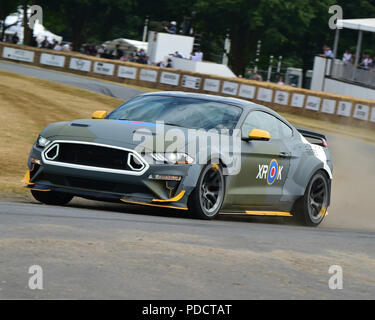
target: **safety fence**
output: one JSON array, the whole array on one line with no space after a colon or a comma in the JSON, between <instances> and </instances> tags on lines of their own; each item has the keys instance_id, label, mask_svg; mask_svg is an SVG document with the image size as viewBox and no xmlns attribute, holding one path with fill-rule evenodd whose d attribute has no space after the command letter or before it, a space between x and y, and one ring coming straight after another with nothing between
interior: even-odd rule
<instances>
[{"instance_id":1,"label":"safety fence","mask_svg":"<svg viewBox=\"0 0 375 320\"><path fill-rule=\"evenodd\" d=\"M334 60L332 63L331 77L335 79L353 82L367 86L375 89L375 68L361 68L349 63L347 64L343 63L343 61L339 60Z\"/></svg>"},{"instance_id":2,"label":"safety fence","mask_svg":"<svg viewBox=\"0 0 375 320\"><path fill-rule=\"evenodd\" d=\"M309 90L239 78L227 78L168 68L163 68L116 60L103 59L72 52L60 52L4 43L0 43L0 58L29 64L35 66L114 81L127 84L163 90L175 90L220 95L240 98L264 105L281 112L287 112L349 125L375 127L375 101Z\"/></svg>"}]
</instances>

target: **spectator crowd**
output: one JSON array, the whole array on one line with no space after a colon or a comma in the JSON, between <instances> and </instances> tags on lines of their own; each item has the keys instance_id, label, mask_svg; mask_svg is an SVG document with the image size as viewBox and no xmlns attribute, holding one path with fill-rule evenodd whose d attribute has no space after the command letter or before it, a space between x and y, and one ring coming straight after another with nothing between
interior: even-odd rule
<instances>
[{"instance_id":1,"label":"spectator crowd","mask_svg":"<svg viewBox=\"0 0 375 320\"><path fill-rule=\"evenodd\" d=\"M144 49L140 49L136 51L132 52L125 52L118 43L114 48L107 48L103 45L97 46L99 45L84 44L81 49L81 53L102 58L109 59L125 61L133 62L143 64L151 64L147 55Z\"/></svg>"},{"instance_id":2,"label":"spectator crowd","mask_svg":"<svg viewBox=\"0 0 375 320\"><path fill-rule=\"evenodd\" d=\"M172 68L173 64L172 59L168 58L166 61L162 61L152 64L144 49L140 49L133 52L127 52L123 51L118 43L114 48L107 48L103 45L97 45L86 43L81 48L81 53L92 56L110 59L125 61L162 67L167 67ZM58 51L71 51L71 44L67 42L61 43L54 39L50 41L47 36L38 41L36 37L32 37L31 46L46 49ZM199 48L192 52L188 58L182 53L177 51L169 56L185 59L189 59L195 61L203 61L203 53L200 48ZM16 44L20 44L20 40L16 32L12 35L5 35L3 42L6 42ZM176 22L172 21L168 33L175 33L175 23Z\"/></svg>"},{"instance_id":3,"label":"spectator crowd","mask_svg":"<svg viewBox=\"0 0 375 320\"><path fill-rule=\"evenodd\" d=\"M114 47L106 47L103 45L98 46L91 44L84 44L81 49L81 53L102 58L125 61L137 63L142 64L152 65L160 67L173 67L173 62L171 58L169 58L165 61L155 62L151 62L144 49L141 49L131 52L126 51L121 48L120 44L118 44ZM203 53L199 47L198 49L191 53L189 58L188 58L182 53L178 51L174 53L169 54L169 56L184 59L188 59L195 61L203 61Z\"/></svg>"},{"instance_id":4,"label":"spectator crowd","mask_svg":"<svg viewBox=\"0 0 375 320\"><path fill-rule=\"evenodd\" d=\"M366 70L375 71L375 55L372 59L370 54L365 53L360 56L359 62L357 66L358 68ZM351 54L350 50L345 50L344 55L343 53L342 59L343 63L345 66L354 65L354 64L356 60L355 54ZM333 59L334 55L330 47L326 45L323 48L324 53L319 55L321 56L329 59Z\"/></svg>"},{"instance_id":5,"label":"spectator crowd","mask_svg":"<svg viewBox=\"0 0 375 320\"><path fill-rule=\"evenodd\" d=\"M49 49L59 51L71 51L71 47L70 43L66 42L65 43L61 43L54 39L51 41L49 41L47 36L46 36L38 41L38 39L37 38L33 36L31 40L31 46L40 48L45 49ZM13 35L6 34L4 38L1 40L4 42L16 44L22 44L20 43L20 39L17 34L18 33L14 33Z\"/></svg>"}]
</instances>

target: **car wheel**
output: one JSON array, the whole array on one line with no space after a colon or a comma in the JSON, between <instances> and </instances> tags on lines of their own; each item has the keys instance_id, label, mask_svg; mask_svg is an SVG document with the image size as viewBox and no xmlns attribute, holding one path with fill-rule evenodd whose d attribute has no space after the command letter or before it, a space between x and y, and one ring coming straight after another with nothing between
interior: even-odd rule
<instances>
[{"instance_id":1,"label":"car wheel","mask_svg":"<svg viewBox=\"0 0 375 320\"><path fill-rule=\"evenodd\" d=\"M221 208L225 194L225 182L221 166L216 164L210 164L203 169L200 176L196 187L190 196L188 202L188 206L191 213L196 217L202 219L212 219L217 216Z\"/></svg>"},{"instance_id":2,"label":"car wheel","mask_svg":"<svg viewBox=\"0 0 375 320\"><path fill-rule=\"evenodd\" d=\"M327 212L328 196L329 191L327 177L322 171L318 171L311 179L307 187L304 195L300 202L297 205L297 210L296 214L299 221L301 224L309 226L318 226L323 220Z\"/></svg>"},{"instance_id":3,"label":"car wheel","mask_svg":"<svg viewBox=\"0 0 375 320\"><path fill-rule=\"evenodd\" d=\"M31 190L31 192L34 198L38 201L45 204L50 205L65 205L72 200L73 196L65 193L60 192L48 191L43 191Z\"/></svg>"}]
</instances>

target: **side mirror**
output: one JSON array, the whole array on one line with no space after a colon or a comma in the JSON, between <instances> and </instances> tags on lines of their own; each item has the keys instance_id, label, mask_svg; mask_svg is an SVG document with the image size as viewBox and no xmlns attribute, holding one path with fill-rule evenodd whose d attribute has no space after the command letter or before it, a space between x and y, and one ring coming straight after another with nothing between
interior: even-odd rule
<instances>
[{"instance_id":1,"label":"side mirror","mask_svg":"<svg viewBox=\"0 0 375 320\"><path fill-rule=\"evenodd\" d=\"M105 111L95 111L92 115L92 119L103 119L107 116L107 112Z\"/></svg>"},{"instance_id":2,"label":"side mirror","mask_svg":"<svg viewBox=\"0 0 375 320\"><path fill-rule=\"evenodd\" d=\"M269 141L271 137L269 132L265 130L257 129L252 129L252 130L249 135L248 138L244 138L243 140L248 141L254 140L263 141Z\"/></svg>"}]
</instances>

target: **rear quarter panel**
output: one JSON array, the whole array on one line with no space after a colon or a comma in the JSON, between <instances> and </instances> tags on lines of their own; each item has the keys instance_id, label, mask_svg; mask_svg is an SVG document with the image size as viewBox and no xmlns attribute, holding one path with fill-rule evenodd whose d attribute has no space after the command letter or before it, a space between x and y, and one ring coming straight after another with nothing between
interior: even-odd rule
<instances>
[{"instance_id":1,"label":"rear quarter panel","mask_svg":"<svg viewBox=\"0 0 375 320\"><path fill-rule=\"evenodd\" d=\"M290 145L292 156L290 160L290 164L289 173L284 186L282 201L293 203L299 198L303 196L310 180L315 173L319 170L323 170L331 181L332 177L332 170L333 168L328 149L320 146L309 143L305 138L296 131L295 134L294 139L290 141Z\"/></svg>"}]
</instances>

